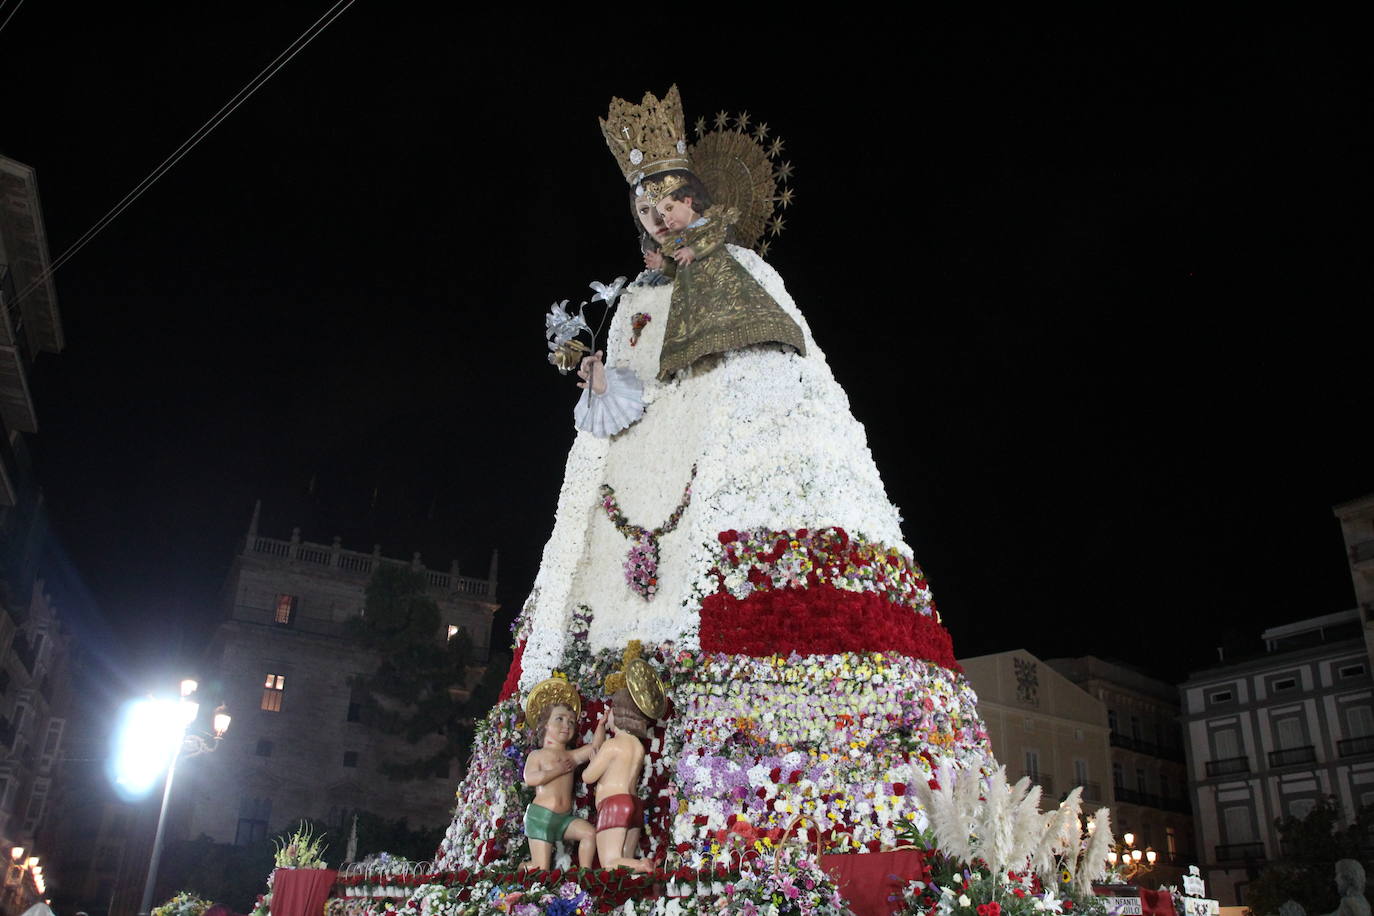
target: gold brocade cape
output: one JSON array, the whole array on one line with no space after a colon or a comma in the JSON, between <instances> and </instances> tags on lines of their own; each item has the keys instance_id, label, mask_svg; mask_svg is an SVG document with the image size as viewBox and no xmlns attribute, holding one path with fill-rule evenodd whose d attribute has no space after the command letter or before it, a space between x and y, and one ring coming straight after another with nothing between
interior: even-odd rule
<instances>
[{"instance_id":1,"label":"gold brocade cape","mask_svg":"<svg viewBox=\"0 0 1374 916\"><path fill-rule=\"evenodd\" d=\"M763 343L776 343L790 346L805 356L805 346L801 328L725 248L726 230L735 211L718 212L713 207L703 225L685 230L679 237L663 244L664 274L673 278L671 301L660 358L658 378L665 381L672 373L689 366L704 357ZM682 267L673 260L673 253L684 247L691 247L696 255L691 263Z\"/></svg>"}]
</instances>

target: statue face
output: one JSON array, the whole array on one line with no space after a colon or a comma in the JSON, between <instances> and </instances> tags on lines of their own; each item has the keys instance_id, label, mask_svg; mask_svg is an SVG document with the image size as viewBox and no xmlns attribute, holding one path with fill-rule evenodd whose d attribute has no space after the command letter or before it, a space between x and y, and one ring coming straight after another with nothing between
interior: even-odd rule
<instances>
[{"instance_id":1,"label":"statue face","mask_svg":"<svg viewBox=\"0 0 1374 916\"><path fill-rule=\"evenodd\" d=\"M651 238L662 243L668 234L668 230L663 221L662 217L654 206L642 196L634 200L634 211L641 225Z\"/></svg>"},{"instance_id":2,"label":"statue face","mask_svg":"<svg viewBox=\"0 0 1374 916\"><path fill-rule=\"evenodd\" d=\"M545 745L554 744L564 748L573 738L576 723L574 713L569 707L560 704L552 707L545 732Z\"/></svg>"},{"instance_id":3,"label":"statue face","mask_svg":"<svg viewBox=\"0 0 1374 916\"><path fill-rule=\"evenodd\" d=\"M692 197L687 197L680 201L672 198L665 198L658 203L657 208L668 230L676 232L685 228L698 218L692 207Z\"/></svg>"}]
</instances>

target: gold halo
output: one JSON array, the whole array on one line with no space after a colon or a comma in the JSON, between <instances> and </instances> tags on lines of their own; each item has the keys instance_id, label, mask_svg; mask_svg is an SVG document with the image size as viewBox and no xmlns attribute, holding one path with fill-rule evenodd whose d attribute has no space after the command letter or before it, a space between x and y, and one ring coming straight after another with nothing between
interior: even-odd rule
<instances>
[{"instance_id":1,"label":"gold halo","mask_svg":"<svg viewBox=\"0 0 1374 916\"><path fill-rule=\"evenodd\" d=\"M713 203L723 209L733 208L739 211L739 221L734 225L737 244L752 248L763 235L774 208L774 201L777 190L773 166L761 144L747 134L731 130L709 132L691 147L692 169L711 194Z\"/></svg>"},{"instance_id":2,"label":"gold halo","mask_svg":"<svg viewBox=\"0 0 1374 916\"><path fill-rule=\"evenodd\" d=\"M634 658L625 665L625 680L632 699L641 712L653 719L659 719L666 710L667 698L663 684L650 665L643 658Z\"/></svg>"},{"instance_id":3,"label":"gold halo","mask_svg":"<svg viewBox=\"0 0 1374 916\"><path fill-rule=\"evenodd\" d=\"M580 695L576 687L565 678L553 677L542 682L530 690L525 706L525 718L528 725L533 727L544 709L552 705L564 705L573 710L575 716L580 716Z\"/></svg>"}]
</instances>

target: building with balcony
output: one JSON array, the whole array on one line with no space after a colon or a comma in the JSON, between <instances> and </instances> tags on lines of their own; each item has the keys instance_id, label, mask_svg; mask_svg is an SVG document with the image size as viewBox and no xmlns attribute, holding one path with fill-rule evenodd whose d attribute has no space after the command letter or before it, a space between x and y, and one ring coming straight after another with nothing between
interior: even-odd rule
<instances>
[{"instance_id":1,"label":"building with balcony","mask_svg":"<svg viewBox=\"0 0 1374 916\"><path fill-rule=\"evenodd\" d=\"M37 419L29 379L36 356L62 350L63 332L49 269L48 248L34 169L0 154L0 848L24 847L26 854L47 862L51 844L44 842L62 758L70 692L68 688L68 630L39 573L49 539L43 495L32 473L25 436L38 430ZM7 870L3 898L6 907L22 909L36 898L32 869L12 867Z\"/></svg>"},{"instance_id":2,"label":"building with balcony","mask_svg":"<svg viewBox=\"0 0 1374 916\"><path fill-rule=\"evenodd\" d=\"M496 554L485 577L462 576L455 566L445 571L426 568L417 554L408 561L343 548L337 537L330 544L303 540L297 528L287 540L259 534L256 508L243 547L235 559L223 590L224 616L204 657L201 694L209 701L226 703L234 722L216 752L190 761L177 775L191 784L177 791L177 835L190 839L205 835L220 843L248 843L276 833L303 816L341 826L348 811L368 810L391 819L406 818L412 828L449 823L461 761L445 759L426 779L394 780L381 773L383 763L431 757L446 744L443 736L431 736L414 745L372 726L366 697L351 684L355 677L376 672L378 654L347 637L348 621L364 612L365 589L375 569L390 564L422 573L442 618L436 642L465 632L471 645L468 690L483 674L489 656L492 618L496 610Z\"/></svg>"},{"instance_id":3,"label":"building with balcony","mask_svg":"<svg viewBox=\"0 0 1374 916\"><path fill-rule=\"evenodd\" d=\"M1151 887L1166 885L1180 886L1189 865L1196 864L1193 822L1189 800L1177 688L1125 665L1089 656L1049 660L1046 664L1105 704L1111 750L1111 784L1114 797L1113 830L1118 835L1133 831L1139 848L1153 848L1159 856L1155 869L1137 882Z\"/></svg>"},{"instance_id":4,"label":"building with balcony","mask_svg":"<svg viewBox=\"0 0 1374 916\"><path fill-rule=\"evenodd\" d=\"M1280 857L1276 818L1305 816L1321 798L1332 796L1348 819L1374 800L1374 689L1360 611L1352 610L1299 621L1263 631L1264 653L1195 672L1180 687L1188 776L1200 855L1208 886L1223 905L1244 905L1246 887L1267 860Z\"/></svg>"},{"instance_id":5,"label":"building with balcony","mask_svg":"<svg viewBox=\"0 0 1374 916\"><path fill-rule=\"evenodd\" d=\"M1106 705L1036 657L1022 649L1005 652L959 660L978 697L978 709L988 729L990 743L996 759L1006 766L1008 779L1014 781L1025 775L1042 787L1043 807L1059 803L1075 786L1082 786L1084 807L1112 806L1113 799L1108 778L1110 762Z\"/></svg>"}]
</instances>

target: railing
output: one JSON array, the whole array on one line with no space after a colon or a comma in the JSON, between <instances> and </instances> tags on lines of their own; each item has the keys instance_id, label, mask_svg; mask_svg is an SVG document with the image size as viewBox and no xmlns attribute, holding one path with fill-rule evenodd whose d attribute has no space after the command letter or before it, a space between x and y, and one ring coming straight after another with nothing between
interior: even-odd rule
<instances>
[{"instance_id":1,"label":"railing","mask_svg":"<svg viewBox=\"0 0 1374 916\"><path fill-rule=\"evenodd\" d=\"M1309 745L1301 747L1282 749L1269 752L1268 756L1270 767L1281 767L1312 763L1316 761L1315 747Z\"/></svg>"},{"instance_id":2,"label":"railing","mask_svg":"<svg viewBox=\"0 0 1374 916\"><path fill-rule=\"evenodd\" d=\"M1206 772L1208 777L1212 777L1248 773L1249 769L1249 758L1243 756L1210 761L1206 762Z\"/></svg>"},{"instance_id":3,"label":"railing","mask_svg":"<svg viewBox=\"0 0 1374 916\"><path fill-rule=\"evenodd\" d=\"M1023 771L1021 775L1023 778L1027 778L1034 784L1039 785L1042 789L1043 794L1047 795L1052 794L1052 790L1053 782L1052 775L1040 772Z\"/></svg>"},{"instance_id":4,"label":"railing","mask_svg":"<svg viewBox=\"0 0 1374 916\"><path fill-rule=\"evenodd\" d=\"M1083 782L1082 789L1081 800L1085 802L1102 802L1104 799L1100 784L1093 782Z\"/></svg>"},{"instance_id":5,"label":"railing","mask_svg":"<svg viewBox=\"0 0 1374 916\"><path fill-rule=\"evenodd\" d=\"M1338 740L1338 753L1340 757L1348 757L1374 753L1374 736L1364 736Z\"/></svg>"},{"instance_id":6,"label":"railing","mask_svg":"<svg viewBox=\"0 0 1374 916\"><path fill-rule=\"evenodd\" d=\"M405 568L413 565L404 561L345 549L334 545L323 545L310 542L290 541L257 535L249 544L247 552L313 565L333 568L362 577L370 576L379 563ZM457 575L447 572L427 569L421 566L427 582L433 588L481 598L494 597L494 583L487 579Z\"/></svg>"},{"instance_id":7,"label":"railing","mask_svg":"<svg viewBox=\"0 0 1374 916\"><path fill-rule=\"evenodd\" d=\"M1216 858L1219 863L1224 862L1247 861L1264 858L1264 851L1263 844L1259 842L1224 844L1215 846Z\"/></svg>"},{"instance_id":8,"label":"railing","mask_svg":"<svg viewBox=\"0 0 1374 916\"><path fill-rule=\"evenodd\" d=\"M1117 802L1136 804L1157 809L1189 814L1192 805L1185 799L1170 797L1157 794L1138 791L1117 785L1114 789Z\"/></svg>"},{"instance_id":9,"label":"railing","mask_svg":"<svg viewBox=\"0 0 1374 916\"><path fill-rule=\"evenodd\" d=\"M1111 745L1161 758L1175 760L1183 760L1182 751L1179 747L1162 745L1117 732L1111 732L1109 738Z\"/></svg>"}]
</instances>

